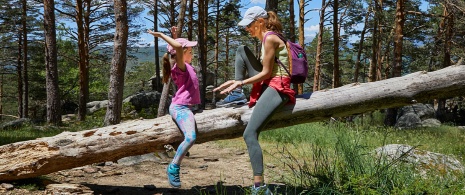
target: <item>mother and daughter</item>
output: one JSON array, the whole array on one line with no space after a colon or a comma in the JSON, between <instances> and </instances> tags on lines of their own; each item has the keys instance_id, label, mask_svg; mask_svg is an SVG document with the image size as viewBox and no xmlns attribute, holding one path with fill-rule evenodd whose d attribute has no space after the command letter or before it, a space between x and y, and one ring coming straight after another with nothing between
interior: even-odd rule
<instances>
[{"instance_id":1,"label":"mother and daughter","mask_svg":"<svg viewBox=\"0 0 465 195\"><path fill-rule=\"evenodd\" d=\"M257 59L249 48L245 46L239 46L236 51L235 64L235 79L226 82L213 90L224 94L230 94L216 105L220 107L238 103L246 103L242 89L244 85L253 85L249 103L249 107L255 107L243 135L248 151L253 171L254 184L251 189L252 194L272 194L264 182L263 171L263 157L262 150L258 141L258 135L275 112L288 103L295 103L295 93L290 87L290 78L286 71L277 62L278 58L285 66L289 65L288 51L285 44L275 33L282 34L283 27L274 11L267 12L262 7L255 6L248 9L238 25L243 26L250 36L262 41L260 59ZM170 76L179 89L173 97L169 112L176 124L184 135L184 141L180 144L172 161L167 168L168 179L171 186L179 188L181 184L179 173L181 161L195 141L196 137L196 124L194 115L191 109L193 105L200 103L199 84L195 71L191 64L192 58L192 47L197 45L197 41L191 41L181 38L174 39L162 33L149 30L147 32L168 42L168 51L163 58L163 81L167 82Z\"/></svg>"}]
</instances>

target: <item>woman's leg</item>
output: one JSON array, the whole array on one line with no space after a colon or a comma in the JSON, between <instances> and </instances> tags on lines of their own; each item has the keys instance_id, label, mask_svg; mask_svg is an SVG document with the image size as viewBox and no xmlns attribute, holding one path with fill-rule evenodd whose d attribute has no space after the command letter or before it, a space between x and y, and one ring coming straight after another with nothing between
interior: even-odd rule
<instances>
[{"instance_id":1,"label":"woman's leg","mask_svg":"<svg viewBox=\"0 0 465 195\"><path fill-rule=\"evenodd\" d=\"M247 47L242 45L237 48L235 60L235 80L243 80L249 77L253 76L257 74L262 71L262 66L258 59L254 55L251 50ZM239 105L244 104L248 101L245 95L244 95L241 87L238 87L231 92L227 97L220 101L216 103L216 107L224 107L232 105Z\"/></svg>"},{"instance_id":2,"label":"woman's leg","mask_svg":"<svg viewBox=\"0 0 465 195\"><path fill-rule=\"evenodd\" d=\"M263 67L261 63L247 46L242 45L240 46L239 46L236 52L235 63L235 80L239 80L237 81L243 80L247 77L245 76L251 77L261 72Z\"/></svg>"},{"instance_id":3,"label":"woman's leg","mask_svg":"<svg viewBox=\"0 0 465 195\"><path fill-rule=\"evenodd\" d=\"M283 94L278 93L274 88L263 86L264 91L257 102L251 116L250 120L245 129L243 136L247 146L252 167L254 176L254 182L259 182L263 183L263 157L262 150L259 144L258 140L258 136L260 132L264 127L269 120L277 110L285 105L289 100L288 96Z\"/></svg>"},{"instance_id":4,"label":"woman's leg","mask_svg":"<svg viewBox=\"0 0 465 195\"><path fill-rule=\"evenodd\" d=\"M175 155L172 161L172 164L180 165L183 158L187 153L194 143L196 139L196 124L193 112L188 106L184 105L175 105L171 104L169 110L170 114L174 120L178 127L182 132L184 136L184 140L178 147Z\"/></svg>"}]
</instances>

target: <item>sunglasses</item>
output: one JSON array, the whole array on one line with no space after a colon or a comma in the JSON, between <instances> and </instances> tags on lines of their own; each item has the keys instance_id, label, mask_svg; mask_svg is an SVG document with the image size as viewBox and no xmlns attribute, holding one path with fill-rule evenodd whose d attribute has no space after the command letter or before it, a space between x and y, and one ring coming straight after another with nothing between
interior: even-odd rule
<instances>
[{"instance_id":1,"label":"sunglasses","mask_svg":"<svg viewBox=\"0 0 465 195\"><path fill-rule=\"evenodd\" d=\"M256 19L254 20L247 25L247 26L245 27L250 28L252 25L256 20Z\"/></svg>"}]
</instances>

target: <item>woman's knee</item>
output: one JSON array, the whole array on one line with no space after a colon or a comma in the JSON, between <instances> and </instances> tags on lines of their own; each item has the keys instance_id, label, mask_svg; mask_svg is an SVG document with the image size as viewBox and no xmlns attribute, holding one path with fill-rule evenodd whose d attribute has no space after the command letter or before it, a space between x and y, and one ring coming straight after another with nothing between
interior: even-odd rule
<instances>
[{"instance_id":1,"label":"woman's knee","mask_svg":"<svg viewBox=\"0 0 465 195\"><path fill-rule=\"evenodd\" d=\"M246 46L245 45L241 45L237 47L236 53L244 53L245 51Z\"/></svg>"},{"instance_id":2,"label":"woman's knee","mask_svg":"<svg viewBox=\"0 0 465 195\"><path fill-rule=\"evenodd\" d=\"M246 144L257 142L256 138L255 140L255 135L252 133L248 133L246 130L243 134L243 138Z\"/></svg>"}]
</instances>

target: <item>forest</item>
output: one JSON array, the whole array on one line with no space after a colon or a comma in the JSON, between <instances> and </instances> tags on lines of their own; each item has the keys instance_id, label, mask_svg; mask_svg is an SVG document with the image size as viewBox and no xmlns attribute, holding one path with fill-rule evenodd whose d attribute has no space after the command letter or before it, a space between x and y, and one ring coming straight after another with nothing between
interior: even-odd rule
<instances>
[{"instance_id":1,"label":"forest","mask_svg":"<svg viewBox=\"0 0 465 195\"><path fill-rule=\"evenodd\" d=\"M98 178L104 169L114 169L103 160L115 162L124 157L161 152L183 138L171 119L165 115L169 97L175 90L170 83L161 83L161 57L166 51L165 43L156 38L147 42L141 38L151 29L171 35L169 29L174 26L181 30L176 36L198 41L194 51L193 64L199 77L201 102L196 119L198 126L198 147L191 150L193 157L188 159L187 167L200 161L202 168L191 168L188 187L177 192L208 194L212 191L218 194L247 194L247 189L232 185L244 185L248 171L237 159L247 161L243 140L238 140L250 118L251 108L215 108L215 102L222 98L220 94L212 93L212 88L234 77L235 49L244 44L258 54L262 42L250 37L245 29L237 25L246 9L255 5L257 1L237 0L17 0L0 0L0 81L0 180L9 181L32 178L44 181L44 176L59 182L64 174L72 180ZM309 72L305 83L292 85L299 97L295 106L286 106L268 124L260 138L265 152L267 177L292 189L279 189L280 185L271 186L275 191L288 190L304 194L463 194L465 169L461 163L465 157L463 142L465 138L465 97L462 91L465 87L465 2L461 0L318 0L261 1L267 11L276 11L284 27L283 36L305 48L308 59ZM397 127L404 109L416 111L422 106L432 111L431 116L441 122L438 126L406 130ZM126 182L130 187L115 183L121 190L143 191L153 195L154 189L146 189L145 184L126 176L139 166L122 166L130 172L104 176L92 189L97 192L99 187L108 189L106 181ZM369 154L389 144L411 145L407 152L388 163ZM165 182L165 164L155 163L136 173L137 177L148 174L150 179L157 179L158 192L170 192L171 188L158 183ZM134 106L123 101L129 96L143 93L155 93L158 101L145 110L134 113ZM438 155L440 159L429 159L426 165L432 172L417 172L417 164L400 164L412 156L404 155L417 149L419 154ZM214 163L228 165L223 170L231 171L232 176L220 174L220 181L238 179L227 186L220 182L208 191L210 179L214 177ZM310 25L318 28L315 36L308 31L309 14L318 12L318 24ZM10 129L2 125L27 118L32 124ZM228 156L231 160L208 158L209 162L198 156L204 153ZM88 104L106 101L101 110L90 114ZM99 172L82 171L88 165ZM225 147L237 150L224 155ZM85 177L72 175L76 171L81 171ZM449 164L431 165L432 160ZM72 122L64 121L70 116L74 117ZM244 92L248 95L250 88L245 87ZM0 193L6 188L2 183ZM17 189L21 184L13 183Z\"/></svg>"},{"instance_id":2,"label":"forest","mask_svg":"<svg viewBox=\"0 0 465 195\"><path fill-rule=\"evenodd\" d=\"M27 0L15 1L1 0L0 37L2 41L0 60L0 115L2 120L11 120L17 118L31 118L53 124L60 124L61 113L74 112L80 121L86 121L86 102L108 99L111 105L105 117L106 124L120 123L121 99L140 90L140 82L147 83L144 90L155 90L161 92L159 55L154 55L155 59L126 68L127 63L137 63L137 51L142 50L147 51L138 38L149 28L165 32L172 26L177 26L184 30L181 36L199 40L199 45L196 49L196 65L201 76L213 72L215 84L232 78L234 48L242 44L258 49L259 41L248 38L245 30L236 25L241 16L241 9L248 6L237 0L219 1L156 0L152 1L136 0L122 2L121 9L116 9L118 1L67 0L63 1L39 1ZM299 94L338 87L351 83L377 81L401 76L418 71L433 71L460 63L464 56L465 27L464 20L465 2L457 0L433 1L418 0L410 1L396 0L354 1L322 0L319 9L319 32L311 42L305 42L305 14L309 14L308 0L290 1L266 1L266 9L276 11L283 22L285 37L304 46L309 58L309 76L305 84L293 87ZM206 99L206 79L201 79L202 108L209 103ZM445 112L445 100L437 100L438 113ZM392 125L396 118L388 111L386 125ZM138 22L143 16L154 23L142 25ZM160 53L156 39L153 53ZM75 105L70 112L65 105ZM152 75L154 79L153 85L149 85Z\"/></svg>"}]
</instances>

